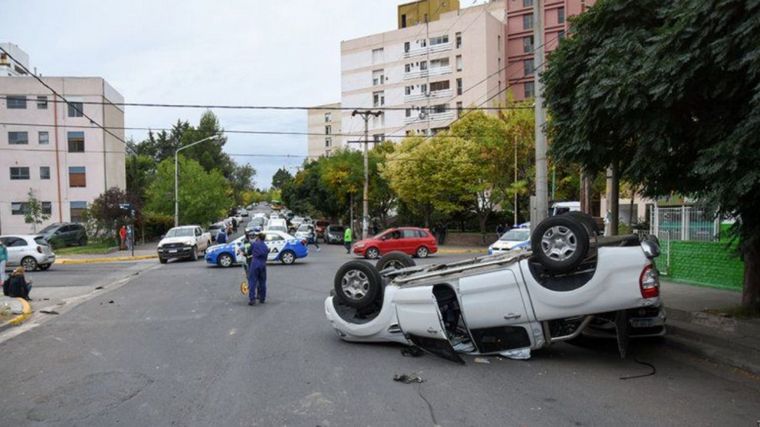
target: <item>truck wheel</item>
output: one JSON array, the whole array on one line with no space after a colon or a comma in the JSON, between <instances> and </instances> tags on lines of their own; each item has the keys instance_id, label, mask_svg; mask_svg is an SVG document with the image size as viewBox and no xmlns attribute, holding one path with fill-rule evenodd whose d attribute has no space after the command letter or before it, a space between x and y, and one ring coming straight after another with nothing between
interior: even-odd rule
<instances>
[{"instance_id":1,"label":"truck wheel","mask_svg":"<svg viewBox=\"0 0 760 427\"><path fill-rule=\"evenodd\" d=\"M198 260L198 250L197 246L193 246L191 250L192 250L191 260L196 261Z\"/></svg>"},{"instance_id":2,"label":"truck wheel","mask_svg":"<svg viewBox=\"0 0 760 427\"><path fill-rule=\"evenodd\" d=\"M393 269L402 269L407 267L411 267L416 265L415 261L408 255L402 252L398 251L393 251L386 254L380 258L376 265L376 269L379 271L392 268Z\"/></svg>"},{"instance_id":3,"label":"truck wheel","mask_svg":"<svg viewBox=\"0 0 760 427\"><path fill-rule=\"evenodd\" d=\"M589 235L585 226L572 216L562 215L547 218L536 227L531 236L531 246L533 254L548 271L555 273L564 273L576 268L586 256L589 246Z\"/></svg>"},{"instance_id":4,"label":"truck wheel","mask_svg":"<svg viewBox=\"0 0 760 427\"><path fill-rule=\"evenodd\" d=\"M159 262L162 264L166 264L168 260L164 258L160 257L159 258Z\"/></svg>"},{"instance_id":5,"label":"truck wheel","mask_svg":"<svg viewBox=\"0 0 760 427\"><path fill-rule=\"evenodd\" d=\"M368 262L356 260L345 263L336 273L334 280L334 288L336 297L344 304L357 309L363 308L373 304L379 292L382 285L382 280L378 271Z\"/></svg>"}]
</instances>

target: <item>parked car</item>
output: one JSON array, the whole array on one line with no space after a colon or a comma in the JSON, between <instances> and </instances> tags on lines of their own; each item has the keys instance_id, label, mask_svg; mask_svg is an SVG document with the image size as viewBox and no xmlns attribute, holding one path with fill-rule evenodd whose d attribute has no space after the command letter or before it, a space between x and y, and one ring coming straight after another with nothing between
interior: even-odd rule
<instances>
[{"instance_id":1,"label":"parked car","mask_svg":"<svg viewBox=\"0 0 760 427\"><path fill-rule=\"evenodd\" d=\"M245 230L246 232L259 231L263 230L266 225L266 217L258 216L254 216L246 225Z\"/></svg>"},{"instance_id":2,"label":"parked car","mask_svg":"<svg viewBox=\"0 0 760 427\"><path fill-rule=\"evenodd\" d=\"M390 228L375 236L359 241L353 244L352 251L355 254L370 259L375 259L386 253L393 251L399 251L414 256L424 258L437 252L437 243L435 239L428 229L412 227Z\"/></svg>"},{"instance_id":3,"label":"parked car","mask_svg":"<svg viewBox=\"0 0 760 427\"><path fill-rule=\"evenodd\" d=\"M326 243L331 244L343 244L344 240L343 241L344 236L345 228L344 226L331 224L326 227L324 237Z\"/></svg>"},{"instance_id":4,"label":"parked car","mask_svg":"<svg viewBox=\"0 0 760 427\"><path fill-rule=\"evenodd\" d=\"M361 260L348 261L336 272L332 295L325 300L326 318L342 340L358 342L392 342L416 346L432 353L464 364L458 353L475 354L498 354L514 358L529 358L531 352L558 342L576 339L582 334L606 333L617 339L621 355L625 356L630 338L665 335L665 316L659 294L659 275L653 259L659 255L659 247L655 237L640 238L635 235L591 239L586 223L573 216L562 215L545 219L532 231L530 249L453 262L449 264L416 266L409 256L395 252L385 255L376 266Z\"/></svg>"},{"instance_id":5,"label":"parked car","mask_svg":"<svg viewBox=\"0 0 760 427\"><path fill-rule=\"evenodd\" d=\"M63 247L77 245L83 246L87 244L88 238L86 230L81 224L73 223L53 223L42 229L38 234L43 236L50 244L56 247Z\"/></svg>"},{"instance_id":6,"label":"parked car","mask_svg":"<svg viewBox=\"0 0 760 427\"><path fill-rule=\"evenodd\" d=\"M269 249L268 261L279 261L284 264L289 265L294 263L297 259L306 257L308 254L308 250L300 240L286 233L279 231L267 231L265 234L265 243ZM240 237L227 244L215 245L209 248L205 257L207 263L217 265L223 267L227 267L244 262L245 256L242 252L243 241L244 237Z\"/></svg>"},{"instance_id":7,"label":"parked car","mask_svg":"<svg viewBox=\"0 0 760 427\"><path fill-rule=\"evenodd\" d=\"M42 235L6 235L0 236L0 240L6 246L8 258L6 267L22 266L27 271L34 271L38 269L47 270L55 262L56 256L48 242Z\"/></svg>"},{"instance_id":8,"label":"parked car","mask_svg":"<svg viewBox=\"0 0 760 427\"><path fill-rule=\"evenodd\" d=\"M316 235L313 231L313 225L309 224L302 224L297 230L294 234L295 238L308 243L315 243Z\"/></svg>"},{"instance_id":9,"label":"parked car","mask_svg":"<svg viewBox=\"0 0 760 427\"><path fill-rule=\"evenodd\" d=\"M226 232L226 225L227 225L225 221L222 221L215 223L210 226L208 231L211 237L212 242L216 242L216 238L220 231L225 230Z\"/></svg>"},{"instance_id":10,"label":"parked car","mask_svg":"<svg viewBox=\"0 0 760 427\"><path fill-rule=\"evenodd\" d=\"M529 247L530 243L530 230L528 229L515 228L506 232L495 242L489 246L488 251L489 255L497 254L516 249L525 248Z\"/></svg>"},{"instance_id":11,"label":"parked car","mask_svg":"<svg viewBox=\"0 0 760 427\"><path fill-rule=\"evenodd\" d=\"M158 244L157 250L160 263L165 264L169 259L180 258L188 258L193 260L197 260L200 254L201 256L211 244L211 236L208 232L204 232L200 226L194 225L190 225L171 228Z\"/></svg>"},{"instance_id":12,"label":"parked car","mask_svg":"<svg viewBox=\"0 0 760 427\"><path fill-rule=\"evenodd\" d=\"M277 218L272 217L267 223L263 231L280 231L287 234L288 229L287 224L285 219Z\"/></svg>"}]
</instances>

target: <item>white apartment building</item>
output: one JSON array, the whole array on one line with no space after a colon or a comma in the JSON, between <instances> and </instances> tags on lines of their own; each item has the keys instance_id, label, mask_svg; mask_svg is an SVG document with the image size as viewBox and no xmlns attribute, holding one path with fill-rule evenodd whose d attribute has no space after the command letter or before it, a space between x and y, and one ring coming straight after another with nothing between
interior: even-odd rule
<instances>
[{"instance_id":1,"label":"white apartment building","mask_svg":"<svg viewBox=\"0 0 760 427\"><path fill-rule=\"evenodd\" d=\"M462 112L462 107L495 106L505 99L505 74L503 70L505 58L505 2L500 0L442 14L440 20L342 42L341 47L341 105L353 108L371 110L378 107L393 108L369 122L369 137L377 142L389 137L398 142L404 135L434 133L447 128ZM364 129L363 119L358 116L352 117L350 109L342 112L342 128L345 135L360 135ZM349 138L354 137L345 137L340 139L343 146Z\"/></svg>"},{"instance_id":2,"label":"white apartment building","mask_svg":"<svg viewBox=\"0 0 760 427\"><path fill-rule=\"evenodd\" d=\"M339 141L335 138L341 134L341 118L340 103L334 103L317 106L307 111L308 128L308 155L310 160L314 160L322 156L330 156L334 149L339 146Z\"/></svg>"},{"instance_id":3,"label":"white apartment building","mask_svg":"<svg viewBox=\"0 0 760 427\"><path fill-rule=\"evenodd\" d=\"M119 139L94 126L82 112L104 127L116 127L109 130L123 140L124 112L122 106L109 103L123 103L123 97L102 78L92 77L43 77L43 81L75 105L55 101L55 96L31 75L9 76L0 75L0 233L32 233L32 224L25 224L24 217L28 191L32 189L36 198L41 201L44 212L51 216L47 223L79 221L83 210L89 206L96 197L111 187L126 188L125 154L126 147Z\"/></svg>"}]
</instances>

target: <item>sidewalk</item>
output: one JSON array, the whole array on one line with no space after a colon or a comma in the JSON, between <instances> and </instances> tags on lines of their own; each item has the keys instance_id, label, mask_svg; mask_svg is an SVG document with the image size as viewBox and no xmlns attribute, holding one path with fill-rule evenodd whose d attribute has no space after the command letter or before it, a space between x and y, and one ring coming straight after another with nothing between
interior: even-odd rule
<instances>
[{"instance_id":1,"label":"sidewalk","mask_svg":"<svg viewBox=\"0 0 760 427\"><path fill-rule=\"evenodd\" d=\"M148 242L141 245L136 245L134 251L134 257L131 251L123 250L113 252L106 254L79 254L63 255L56 258L56 264L82 264L135 261L158 258L156 248L158 242Z\"/></svg>"},{"instance_id":2,"label":"sidewalk","mask_svg":"<svg viewBox=\"0 0 760 427\"><path fill-rule=\"evenodd\" d=\"M664 342L675 348L750 372L760 376L760 319L740 319L721 314L723 310L735 308L741 304L741 294L733 291L702 287L663 281L661 285L661 295L667 311L667 334Z\"/></svg>"}]
</instances>

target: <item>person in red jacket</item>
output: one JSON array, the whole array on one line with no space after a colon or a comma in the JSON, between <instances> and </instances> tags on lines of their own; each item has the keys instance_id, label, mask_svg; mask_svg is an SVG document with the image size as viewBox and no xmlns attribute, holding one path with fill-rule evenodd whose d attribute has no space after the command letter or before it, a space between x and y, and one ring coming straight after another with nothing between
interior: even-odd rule
<instances>
[{"instance_id":1,"label":"person in red jacket","mask_svg":"<svg viewBox=\"0 0 760 427\"><path fill-rule=\"evenodd\" d=\"M120 250L124 250L126 248L126 244L127 232L126 226L123 225L120 229L119 232L120 240L121 238Z\"/></svg>"}]
</instances>

